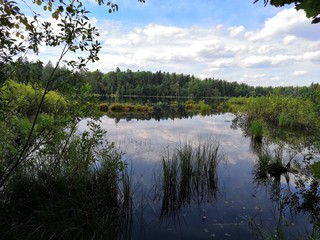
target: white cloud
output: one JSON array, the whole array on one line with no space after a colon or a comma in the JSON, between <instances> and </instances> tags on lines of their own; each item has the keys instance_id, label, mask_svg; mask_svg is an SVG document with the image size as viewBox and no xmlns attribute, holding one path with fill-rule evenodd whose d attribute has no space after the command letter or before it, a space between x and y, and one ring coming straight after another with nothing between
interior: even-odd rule
<instances>
[{"instance_id":1,"label":"white cloud","mask_svg":"<svg viewBox=\"0 0 320 240\"><path fill-rule=\"evenodd\" d=\"M320 59L320 31L314 31L318 26L310 25L310 20L305 17L303 12L298 12L292 9L286 9L266 21L264 26L248 33L243 25L229 26L221 24L203 27L198 25L187 27L181 27L170 25L152 24L128 26L120 22L93 19L92 23L98 25L100 35L99 39L102 43L102 49L100 55L101 60L88 66L93 70L98 69L104 72L115 70L117 66L123 69L142 70L176 72L204 77L211 77L233 81L239 81L254 85L303 85L319 81L317 76ZM58 54L56 49L49 49L44 46L41 60L45 62L53 58L54 51Z\"/></svg>"},{"instance_id":2,"label":"white cloud","mask_svg":"<svg viewBox=\"0 0 320 240\"><path fill-rule=\"evenodd\" d=\"M271 54L279 51L278 50L276 47L268 45L263 45L257 48L257 53L263 55L271 53Z\"/></svg>"},{"instance_id":3,"label":"white cloud","mask_svg":"<svg viewBox=\"0 0 320 240\"><path fill-rule=\"evenodd\" d=\"M303 56L305 60L307 60L315 62L320 62L320 50L318 51L310 52L306 52Z\"/></svg>"},{"instance_id":4,"label":"white cloud","mask_svg":"<svg viewBox=\"0 0 320 240\"><path fill-rule=\"evenodd\" d=\"M302 76L307 74L307 71L294 71L293 74L293 76Z\"/></svg>"},{"instance_id":5,"label":"white cloud","mask_svg":"<svg viewBox=\"0 0 320 240\"><path fill-rule=\"evenodd\" d=\"M320 33L318 30L318 26L310 24L310 19L306 18L304 11L297 11L293 9L286 9L282 11L275 16L267 20L263 28L259 30L251 32L247 32L245 35L249 41L269 41L284 34L302 38L305 39L319 39Z\"/></svg>"},{"instance_id":6,"label":"white cloud","mask_svg":"<svg viewBox=\"0 0 320 240\"><path fill-rule=\"evenodd\" d=\"M296 40L296 37L291 35L284 37L283 40L283 44L287 45L290 44Z\"/></svg>"},{"instance_id":7,"label":"white cloud","mask_svg":"<svg viewBox=\"0 0 320 240\"><path fill-rule=\"evenodd\" d=\"M253 67L267 67L271 64L271 60L270 57L265 56L261 56L255 55L254 56L250 56L243 59L243 66L248 68Z\"/></svg>"},{"instance_id":8,"label":"white cloud","mask_svg":"<svg viewBox=\"0 0 320 240\"><path fill-rule=\"evenodd\" d=\"M229 28L230 32L230 36L233 37L235 37L239 35L239 34L244 32L245 30L246 29L242 26L237 26L239 27L231 27Z\"/></svg>"},{"instance_id":9,"label":"white cloud","mask_svg":"<svg viewBox=\"0 0 320 240\"><path fill-rule=\"evenodd\" d=\"M134 66L134 70L149 70L153 71L160 70L171 72L179 72L187 74L193 74L197 76L221 78L230 81L241 81L255 85L285 84L287 80L288 84L303 85L309 83L303 82L293 82L297 74L292 74L292 69L296 69L299 64L309 65L320 61L320 45L318 41L304 40L288 33L283 34L279 29L287 28L277 26L275 31L271 33L269 43L263 43L239 36L246 30L241 26L227 27L221 24L210 28L205 28L194 26L187 28L154 24L143 25L124 32L109 33L109 37L105 42L101 58L108 64L103 64L102 71L114 70L118 65L122 70ZM269 19L263 28L256 31L257 36L261 36L261 32L266 34L265 29L275 19ZM276 19L283 15L290 17L293 12L285 10L274 17ZM291 32L296 32L293 25L289 27ZM293 75L289 83L287 79L288 75ZM246 74L251 76L247 78L239 77ZM299 81L303 80L304 75L300 75ZM319 49L319 51L311 51L311 49ZM310 24L307 18L305 24ZM307 81L315 81L313 78ZM112 58L118 55L122 56ZM282 39L282 43L278 39Z\"/></svg>"}]
</instances>

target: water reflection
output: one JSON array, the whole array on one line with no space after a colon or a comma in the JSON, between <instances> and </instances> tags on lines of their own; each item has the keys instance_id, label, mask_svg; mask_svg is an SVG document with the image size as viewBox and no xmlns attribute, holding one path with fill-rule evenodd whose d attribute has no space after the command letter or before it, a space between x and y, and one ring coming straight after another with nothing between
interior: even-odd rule
<instances>
[{"instance_id":1,"label":"water reflection","mask_svg":"<svg viewBox=\"0 0 320 240\"><path fill-rule=\"evenodd\" d=\"M179 215L182 207L190 206L192 204L199 207L203 202L208 203L212 203L216 198L217 188L217 170L218 162L222 160L222 156L219 150L219 145L213 141L208 141L206 142L194 144L189 142L182 146L176 149L172 155L168 152L166 154L162 159L162 170L160 178L162 184L161 185L160 194L158 194L162 200L160 218L174 218ZM205 220L205 216L203 216L203 220Z\"/></svg>"},{"instance_id":2,"label":"water reflection","mask_svg":"<svg viewBox=\"0 0 320 240\"><path fill-rule=\"evenodd\" d=\"M157 121L156 119L144 120L133 119L129 122L121 120L115 124L114 119L105 116L100 119L102 125L108 132L107 137L109 141L114 141L119 149L124 152L123 159L127 161L132 170L134 190L133 205L132 239L204 239L208 238L225 239L254 239L259 238L266 239L283 234L288 239L293 236L304 238L316 231L319 220L319 186L312 182L307 174L307 165L303 162L304 156L309 153L308 149L296 148L297 144L291 145L283 140L277 139L274 143L271 137L267 136L259 140L252 138L244 133L239 126L247 123L243 122L236 126L233 114L221 114L222 115L196 116L185 118L177 118ZM182 164L177 155L189 151L188 142L199 138L206 139L212 139L219 143L219 149L225 153L226 159L217 163L209 175L208 168L199 172L192 163L182 169ZM257 163L264 150L268 149L273 154L278 147L283 147L277 153L282 165L286 167L290 164L290 171L276 172L261 170ZM171 170L165 173L166 166Z\"/></svg>"}]
</instances>

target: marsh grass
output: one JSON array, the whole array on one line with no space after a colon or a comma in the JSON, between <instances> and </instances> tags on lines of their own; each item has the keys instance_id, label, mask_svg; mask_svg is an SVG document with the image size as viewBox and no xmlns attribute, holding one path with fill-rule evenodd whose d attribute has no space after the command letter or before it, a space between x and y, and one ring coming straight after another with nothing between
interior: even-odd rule
<instances>
[{"instance_id":1,"label":"marsh grass","mask_svg":"<svg viewBox=\"0 0 320 240\"><path fill-rule=\"evenodd\" d=\"M267 149L261 150L260 154L259 152L258 159L256 165L256 178L260 180L267 179L269 175L280 181L281 174L282 175L291 172L291 162L294 156L290 156L289 158L290 158L288 162L284 164L285 160L285 157L283 153L284 149L283 146L280 146L275 149L274 149L273 153L269 150Z\"/></svg>"},{"instance_id":2,"label":"marsh grass","mask_svg":"<svg viewBox=\"0 0 320 240\"><path fill-rule=\"evenodd\" d=\"M99 110L103 112L107 112L109 108L109 104L107 103L100 103L98 106Z\"/></svg>"},{"instance_id":3,"label":"marsh grass","mask_svg":"<svg viewBox=\"0 0 320 240\"><path fill-rule=\"evenodd\" d=\"M113 112L153 112L153 107L147 104L141 104L123 103L114 103L109 106L109 110Z\"/></svg>"},{"instance_id":4,"label":"marsh grass","mask_svg":"<svg viewBox=\"0 0 320 240\"><path fill-rule=\"evenodd\" d=\"M320 179L320 162L316 162L318 163L315 163L310 166L311 168L311 170L315 178Z\"/></svg>"},{"instance_id":5,"label":"marsh grass","mask_svg":"<svg viewBox=\"0 0 320 240\"><path fill-rule=\"evenodd\" d=\"M132 207L130 178L125 170L125 164L121 159L121 154L116 151L112 143L101 143L103 134L96 125L92 125L91 135L87 132L71 137L62 151L58 141L50 143L50 146L44 146L35 154L31 156L33 161L23 164L8 180L0 192L0 229L1 239L15 240L24 239L118 239L129 233L130 222Z\"/></svg>"},{"instance_id":6,"label":"marsh grass","mask_svg":"<svg viewBox=\"0 0 320 240\"><path fill-rule=\"evenodd\" d=\"M217 167L219 162L223 157L220 153L218 144L213 141L209 141L204 143L193 144L189 142L174 150L173 154L167 153L162 159L162 185L163 199L161 213L161 217L170 216L178 214L181 208L193 203L200 204L203 202L211 202L215 199L217 190Z\"/></svg>"},{"instance_id":7,"label":"marsh grass","mask_svg":"<svg viewBox=\"0 0 320 240\"><path fill-rule=\"evenodd\" d=\"M202 114L204 115L210 112L213 109L203 100L199 100L199 101L197 104L196 102L192 100L189 100L185 102L185 109L189 111L198 111Z\"/></svg>"},{"instance_id":8,"label":"marsh grass","mask_svg":"<svg viewBox=\"0 0 320 240\"><path fill-rule=\"evenodd\" d=\"M263 128L264 128L263 125L263 120L257 119L258 120L254 120L250 123L250 127L249 131L252 137L256 139L261 139L263 136L263 131L264 133Z\"/></svg>"}]
</instances>

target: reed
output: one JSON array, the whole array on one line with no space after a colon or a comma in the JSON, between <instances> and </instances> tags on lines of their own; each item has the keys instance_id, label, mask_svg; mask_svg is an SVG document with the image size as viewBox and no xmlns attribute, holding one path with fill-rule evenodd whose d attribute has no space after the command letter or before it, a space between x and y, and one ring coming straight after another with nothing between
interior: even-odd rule
<instances>
[{"instance_id":1,"label":"reed","mask_svg":"<svg viewBox=\"0 0 320 240\"><path fill-rule=\"evenodd\" d=\"M250 123L250 127L249 131L251 135L254 139L261 139L263 136L263 121L259 119L258 120L254 120Z\"/></svg>"},{"instance_id":2,"label":"reed","mask_svg":"<svg viewBox=\"0 0 320 240\"><path fill-rule=\"evenodd\" d=\"M182 207L188 205L192 201L199 204L202 202L212 201L215 197L217 189L217 167L219 162L223 157L220 153L218 144L213 141L203 143L193 144L189 142L179 147L171 154L168 151L162 160L162 184L163 200L161 214L163 216L176 215Z\"/></svg>"},{"instance_id":3,"label":"reed","mask_svg":"<svg viewBox=\"0 0 320 240\"><path fill-rule=\"evenodd\" d=\"M92 129L92 135L85 133L79 136L72 136L66 144L63 152L57 151L59 144L41 149L41 153L32 155L33 161L21 166L10 178L2 188L0 194L0 231L2 239L119 239L127 230L132 208L130 180L125 170L125 164L121 161L121 156L114 148L112 143L101 144L102 131Z\"/></svg>"}]
</instances>

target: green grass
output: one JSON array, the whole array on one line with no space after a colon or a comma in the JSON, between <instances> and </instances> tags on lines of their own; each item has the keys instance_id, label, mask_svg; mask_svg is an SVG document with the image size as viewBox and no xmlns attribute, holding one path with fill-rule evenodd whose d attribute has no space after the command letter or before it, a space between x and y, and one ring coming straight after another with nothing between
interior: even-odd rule
<instances>
[{"instance_id":1,"label":"green grass","mask_svg":"<svg viewBox=\"0 0 320 240\"><path fill-rule=\"evenodd\" d=\"M32 155L32 161L25 160L1 188L0 197L0 231L2 239L108 239L119 239L129 225L130 212L132 208L130 179L125 171L125 164L121 159L121 155L114 148L114 144L102 141L103 133L99 127L91 124L91 135L87 132L70 136L67 142L63 141L64 148L57 139L42 147L37 153Z\"/></svg>"},{"instance_id":2,"label":"green grass","mask_svg":"<svg viewBox=\"0 0 320 240\"><path fill-rule=\"evenodd\" d=\"M275 149L274 149L272 154L269 149L262 150L259 154L258 159L256 163L256 179L260 181L262 181L267 180L269 176L274 177L276 181L277 180L280 180L281 175L289 172L292 170L289 165L288 167L286 162L284 164L283 147L279 147Z\"/></svg>"},{"instance_id":3,"label":"green grass","mask_svg":"<svg viewBox=\"0 0 320 240\"><path fill-rule=\"evenodd\" d=\"M252 137L258 139L258 138L262 138L263 136L263 121L259 119L255 120L253 120L250 125L250 129L249 130Z\"/></svg>"},{"instance_id":4,"label":"green grass","mask_svg":"<svg viewBox=\"0 0 320 240\"><path fill-rule=\"evenodd\" d=\"M213 141L209 141L204 143L193 144L189 142L173 151L171 155L168 151L162 160L162 188L163 200L161 214L163 216L173 215L178 213L181 207L187 205L192 200L197 203L205 201L212 201L215 197L217 189L217 166L222 157L219 150L219 145Z\"/></svg>"},{"instance_id":5,"label":"green grass","mask_svg":"<svg viewBox=\"0 0 320 240\"><path fill-rule=\"evenodd\" d=\"M199 100L199 101L197 104L196 102L192 100L187 100L184 105L186 110L191 111L198 111L202 114L205 114L211 111L212 110L210 106L207 104L206 104L204 100Z\"/></svg>"},{"instance_id":6,"label":"green grass","mask_svg":"<svg viewBox=\"0 0 320 240\"><path fill-rule=\"evenodd\" d=\"M318 163L315 163L311 165L311 170L315 178L316 177L318 179L320 179L320 162L316 162Z\"/></svg>"}]
</instances>

